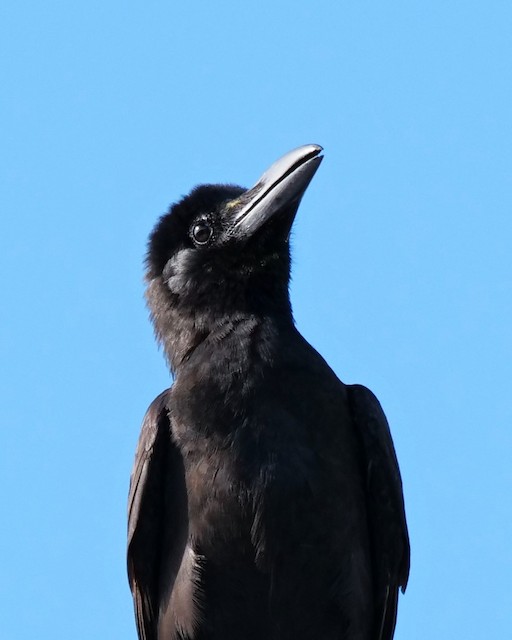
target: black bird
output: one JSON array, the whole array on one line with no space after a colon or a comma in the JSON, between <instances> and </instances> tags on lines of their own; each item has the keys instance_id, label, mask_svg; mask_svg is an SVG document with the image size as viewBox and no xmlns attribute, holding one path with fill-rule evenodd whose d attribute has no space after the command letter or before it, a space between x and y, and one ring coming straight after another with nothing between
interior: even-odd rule
<instances>
[{"instance_id":1,"label":"black bird","mask_svg":"<svg viewBox=\"0 0 512 640\"><path fill-rule=\"evenodd\" d=\"M150 237L147 256L147 299L153 323L174 375L174 384L153 401L144 419L130 485L128 535L128 571L140 640L390 640L394 633L399 588L405 589L409 570L409 547L400 474L388 425L377 398L362 385L344 385L294 326L288 291L290 270L289 233L301 198L322 160L321 147L309 144L292 151L272 165L251 190L223 185L199 185L160 219Z\"/></svg>"}]
</instances>

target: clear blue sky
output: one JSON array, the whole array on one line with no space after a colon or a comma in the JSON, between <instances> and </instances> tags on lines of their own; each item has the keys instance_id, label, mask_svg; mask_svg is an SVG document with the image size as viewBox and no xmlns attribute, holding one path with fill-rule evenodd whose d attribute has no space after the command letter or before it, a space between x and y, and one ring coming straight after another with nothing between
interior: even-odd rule
<instances>
[{"instance_id":1,"label":"clear blue sky","mask_svg":"<svg viewBox=\"0 0 512 640\"><path fill-rule=\"evenodd\" d=\"M1 234L0 259L3 285L0 325L0 429L1 554L0 611L2 637L11 640L81 639L136 640L125 570L125 511L128 480L141 419L150 400L170 383L163 359L154 343L142 296L142 261L147 235L159 214L198 182L230 181L249 186L274 159L297 145L312 142L324 145L325 159L305 197L293 235L294 263L292 298L298 327L346 382L363 382L378 394L391 423L403 475L412 546L410 586L400 606L396 640L509 638L512 624L512 248L512 5L506 1L291 2L130 2L6 0L0 9Z\"/></svg>"}]
</instances>

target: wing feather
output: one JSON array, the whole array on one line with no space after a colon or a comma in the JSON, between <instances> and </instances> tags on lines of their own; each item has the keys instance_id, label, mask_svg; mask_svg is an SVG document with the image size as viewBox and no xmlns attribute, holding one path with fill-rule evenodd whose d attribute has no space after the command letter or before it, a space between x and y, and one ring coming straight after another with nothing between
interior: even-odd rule
<instances>
[{"instance_id":1,"label":"wing feather","mask_svg":"<svg viewBox=\"0 0 512 640\"><path fill-rule=\"evenodd\" d=\"M374 571L375 601L377 609L376 636L377 640L392 640L396 623L398 589L405 591L408 579L410 562L410 547L404 505L401 476L388 422L378 400L370 390L360 385L352 385L347 387L353 417L363 450L366 472L367 499Z\"/></svg>"},{"instance_id":2,"label":"wing feather","mask_svg":"<svg viewBox=\"0 0 512 640\"><path fill-rule=\"evenodd\" d=\"M127 561L129 582L133 597L136 622L140 640L157 640L160 611L167 606L172 590L173 575L176 571L176 564L183 550L184 492L183 466L180 452L172 441L168 413L169 389L158 396L151 404L144 418L135 457L128 498L128 538Z\"/></svg>"}]
</instances>

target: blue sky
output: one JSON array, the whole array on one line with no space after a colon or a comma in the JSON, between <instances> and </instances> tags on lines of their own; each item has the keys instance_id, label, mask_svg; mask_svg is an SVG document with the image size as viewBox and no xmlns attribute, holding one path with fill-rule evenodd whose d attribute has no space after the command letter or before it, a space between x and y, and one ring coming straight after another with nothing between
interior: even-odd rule
<instances>
[{"instance_id":1,"label":"blue sky","mask_svg":"<svg viewBox=\"0 0 512 640\"><path fill-rule=\"evenodd\" d=\"M2 506L0 611L4 638L136 639L125 572L125 516L128 479L141 420L149 401L170 383L163 359L154 342L143 301L142 262L147 235L159 214L197 183L223 181L251 185L271 162L293 147L314 141L325 146L325 159L303 201L293 236L293 304L298 327L347 383L361 382L373 388L388 413L402 469L412 547L411 583L400 605L396 639L507 638L512 622L512 433L512 257L512 8L509 2L270 2L74 2L7 0L0 9L1 120L0 261L3 285L0 325L0 486Z\"/></svg>"}]
</instances>

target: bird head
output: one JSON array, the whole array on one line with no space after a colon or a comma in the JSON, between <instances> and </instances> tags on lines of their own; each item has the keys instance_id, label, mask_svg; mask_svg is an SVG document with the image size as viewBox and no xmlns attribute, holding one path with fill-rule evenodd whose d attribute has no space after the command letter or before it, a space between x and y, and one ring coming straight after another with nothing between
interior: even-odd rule
<instances>
[{"instance_id":1,"label":"bird head","mask_svg":"<svg viewBox=\"0 0 512 640\"><path fill-rule=\"evenodd\" d=\"M229 185L200 185L169 209L168 213L161 217L150 236L146 261L147 298L157 335L163 343L171 363L176 360L176 353L181 334L187 334L189 342L194 340L191 333L204 335L224 318L249 314L287 313L291 317L288 290L290 271L289 234L301 199L320 163L322 147L307 144L290 152L274 163L250 189Z\"/></svg>"}]
</instances>

